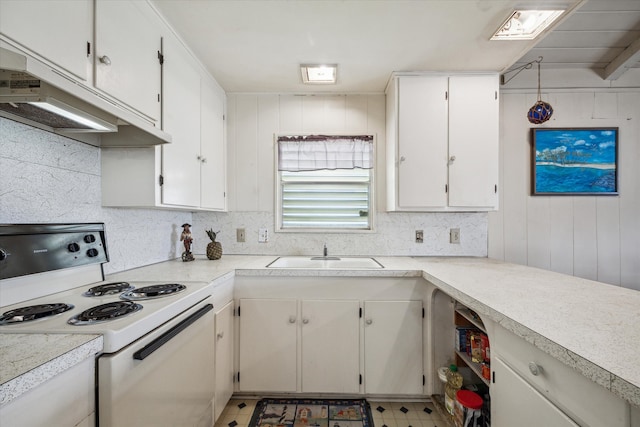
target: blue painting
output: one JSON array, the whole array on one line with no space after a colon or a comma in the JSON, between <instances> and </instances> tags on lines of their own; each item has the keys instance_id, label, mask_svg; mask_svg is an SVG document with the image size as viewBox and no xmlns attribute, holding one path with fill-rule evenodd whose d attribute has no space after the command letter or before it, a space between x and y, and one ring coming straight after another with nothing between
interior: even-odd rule
<instances>
[{"instance_id":1,"label":"blue painting","mask_svg":"<svg viewBox=\"0 0 640 427\"><path fill-rule=\"evenodd\" d=\"M618 128L538 128L532 130L532 156L534 160L532 186L534 195L617 195L617 172Z\"/></svg>"}]
</instances>

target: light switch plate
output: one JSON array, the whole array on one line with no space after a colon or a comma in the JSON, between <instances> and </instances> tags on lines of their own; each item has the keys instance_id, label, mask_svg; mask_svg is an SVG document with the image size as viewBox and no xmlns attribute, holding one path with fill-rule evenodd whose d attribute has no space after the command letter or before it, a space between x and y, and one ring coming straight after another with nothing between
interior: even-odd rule
<instances>
[{"instance_id":1,"label":"light switch plate","mask_svg":"<svg viewBox=\"0 0 640 427\"><path fill-rule=\"evenodd\" d=\"M450 231L450 243L453 244L459 244L460 242L460 229L458 228L451 228Z\"/></svg>"},{"instance_id":2,"label":"light switch plate","mask_svg":"<svg viewBox=\"0 0 640 427\"><path fill-rule=\"evenodd\" d=\"M236 231L237 242L245 242L246 240L245 228L238 228Z\"/></svg>"},{"instance_id":3,"label":"light switch plate","mask_svg":"<svg viewBox=\"0 0 640 427\"><path fill-rule=\"evenodd\" d=\"M259 231L258 242L263 243L269 242L268 241L268 229L266 228L260 228Z\"/></svg>"},{"instance_id":4,"label":"light switch plate","mask_svg":"<svg viewBox=\"0 0 640 427\"><path fill-rule=\"evenodd\" d=\"M424 235L423 230L416 230L415 233L415 242L418 243L423 243L423 237Z\"/></svg>"}]
</instances>

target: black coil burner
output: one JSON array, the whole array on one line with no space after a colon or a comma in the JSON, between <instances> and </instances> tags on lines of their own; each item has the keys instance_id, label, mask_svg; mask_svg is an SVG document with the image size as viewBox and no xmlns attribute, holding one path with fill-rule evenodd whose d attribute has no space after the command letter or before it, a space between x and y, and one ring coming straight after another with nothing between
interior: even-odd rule
<instances>
[{"instance_id":1,"label":"black coil burner","mask_svg":"<svg viewBox=\"0 0 640 427\"><path fill-rule=\"evenodd\" d=\"M117 319L134 313L142 309L142 305L129 301L115 301L112 302L92 307L75 316L68 320L68 323L72 325L80 325L93 324Z\"/></svg>"},{"instance_id":2,"label":"black coil burner","mask_svg":"<svg viewBox=\"0 0 640 427\"><path fill-rule=\"evenodd\" d=\"M109 283L98 285L89 289L83 293L83 296L92 297L97 297L101 296L117 294L134 289L135 287L126 282L112 282L114 283Z\"/></svg>"},{"instance_id":3,"label":"black coil burner","mask_svg":"<svg viewBox=\"0 0 640 427\"><path fill-rule=\"evenodd\" d=\"M157 284L139 288L126 292L121 295L121 298L127 300L144 300L158 298L172 295L185 290L187 286L179 284Z\"/></svg>"},{"instance_id":4,"label":"black coil burner","mask_svg":"<svg viewBox=\"0 0 640 427\"><path fill-rule=\"evenodd\" d=\"M0 317L0 325L6 324L19 323L40 319L56 315L67 311L75 307L73 306L75 305L62 303L55 303L51 304L45 304L20 307L3 313Z\"/></svg>"}]
</instances>

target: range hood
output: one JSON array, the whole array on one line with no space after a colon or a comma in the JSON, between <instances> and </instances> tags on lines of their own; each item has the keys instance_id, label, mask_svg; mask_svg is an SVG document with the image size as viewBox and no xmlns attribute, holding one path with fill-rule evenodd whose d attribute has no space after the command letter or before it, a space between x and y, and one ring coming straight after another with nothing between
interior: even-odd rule
<instances>
[{"instance_id":1,"label":"range hood","mask_svg":"<svg viewBox=\"0 0 640 427\"><path fill-rule=\"evenodd\" d=\"M119 106L87 86L77 83L36 59L18 52L0 47L0 116L14 120L96 146L123 147L137 147L158 145L171 142L171 136L157 128L146 120Z\"/></svg>"},{"instance_id":2,"label":"range hood","mask_svg":"<svg viewBox=\"0 0 640 427\"><path fill-rule=\"evenodd\" d=\"M16 116L28 123L38 123L48 127L53 131L62 133L73 132L118 132L117 118L35 77L23 72L6 70L0 70L0 110L11 116Z\"/></svg>"}]
</instances>

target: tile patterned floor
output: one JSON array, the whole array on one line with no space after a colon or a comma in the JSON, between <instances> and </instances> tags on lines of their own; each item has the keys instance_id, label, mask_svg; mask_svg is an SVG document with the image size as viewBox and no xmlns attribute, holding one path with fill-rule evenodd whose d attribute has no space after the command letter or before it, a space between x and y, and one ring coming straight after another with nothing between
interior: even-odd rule
<instances>
[{"instance_id":1,"label":"tile patterned floor","mask_svg":"<svg viewBox=\"0 0 640 427\"><path fill-rule=\"evenodd\" d=\"M380 402L368 400L371 406L374 424L374 427L445 427L446 423L439 417L431 403L425 403L409 402L405 403L399 402ZM247 427L249 423L257 402L257 400L247 399L232 399L227 405L219 419L216 423L214 427Z\"/></svg>"}]
</instances>

